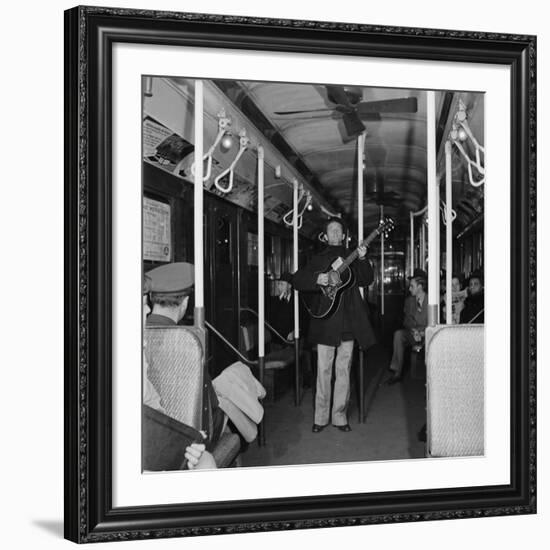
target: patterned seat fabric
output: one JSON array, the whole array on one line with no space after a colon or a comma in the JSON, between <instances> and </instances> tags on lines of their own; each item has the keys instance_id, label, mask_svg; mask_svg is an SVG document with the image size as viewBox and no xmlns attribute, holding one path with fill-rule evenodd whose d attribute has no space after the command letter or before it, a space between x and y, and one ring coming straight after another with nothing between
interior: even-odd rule
<instances>
[{"instance_id":1,"label":"patterned seat fabric","mask_svg":"<svg viewBox=\"0 0 550 550\"><path fill-rule=\"evenodd\" d=\"M148 377L159 394L166 415L184 424L199 430L203 429L203 404L205 391L203 347L200 340L191 327L179 326L165 326L161 327L147 327L145 331L146 349L149 365ZM226 467L234 463L240 451L240 439L236 434L227 433L222 436L212 451L218 468Z\"/></svg>"},{"instance_id":2,"label":"patterned seat fabric","mask_svg":"<svg viewBox=\"0 0 550 550\"><path fill-rule=\"evenodd\" d=\"M427 419L427 442L429 455L436 457L467 456L479 456L484 454L484 325L445 325L426 329L427 401L428 410Z\"/></svg>"},{"instance_id":3,"label":"patterned seat fabric","mask_svg":"<svg viewBox=\"0 0 550 550\"><path fill-rule=\"evenodd\" d=\"M203 388L204 372L203 351L200 341L190 328L179 326L147 327L145 331L146 351L149 363L149 379L160 395L162 405L167 415L198 430L203 429L202 422Z\"/></svg>"}]
</instances>

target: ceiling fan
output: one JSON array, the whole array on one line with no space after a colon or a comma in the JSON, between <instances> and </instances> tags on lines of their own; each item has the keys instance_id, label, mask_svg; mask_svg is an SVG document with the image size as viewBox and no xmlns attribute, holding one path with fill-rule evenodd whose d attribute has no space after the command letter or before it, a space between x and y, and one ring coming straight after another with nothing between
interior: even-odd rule
<instances>
[{"instance_id":1,"label":"ceiling fan","mask_svg":"<svg viewBox=\"0 0 550 550\"><path fill-rule=\"evenodd\" d=\"M375 121L380 120L380 113L417 113L417 98L413 97L372 101L362 101L362 88L325 85L328 101L334 104L333 107L305 110L283 111L273 112L277 115L291 115L308 113L333 111L342 114L342 120L349 140L367 130L362 121Z\"/></svg>"},{"instance_id":2,"label":"ceiling fan","mask_svg":"<svg viewBox=\"0 0 550 550\"><path fill-rule=\"evenodd\" d=\"M373 191L367 192L363 195L367 201L371 201L380 206L397 207L401 202L401 195L394 191L384 191L384 179L377 167L376 169L376 177Z\"/></svg>"},{"instance_id":3,"label":"ceiling fan","mask_svg":"<svg viewBox=\"0 0 550 550\"><path fill-rule=\"evenodd\" d=\"M371 191L366 192L364 196L366 200L371 201L380 206L397 207L401 201L401 195L394 191L385 191L384 186L385 182L384 173L384 167L386 163L387 151L386 147L369 148L368 157L374 169L375 175Z\"/></svg>"}]
</instances>

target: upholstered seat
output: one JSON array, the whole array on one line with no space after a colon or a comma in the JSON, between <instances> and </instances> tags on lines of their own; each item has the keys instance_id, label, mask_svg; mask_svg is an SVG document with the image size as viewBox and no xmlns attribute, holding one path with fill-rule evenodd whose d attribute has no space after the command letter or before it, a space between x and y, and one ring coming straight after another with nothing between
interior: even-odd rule
<instances>
[{"instance_id":1,"label":"upholstered seat","mask_svg":"<svg viewBox=\"0 0 550 550\"><path fill-rule=\"evenodd\" d=\"M266 369L280 369L284 368L293 364L295 360L295 353L293 347L285 347L280 349L276 349L267 354L265 358Z\"/></svg>"},{"instance_id":2,"label":"upholstered seat","mask_svg":"<svg viewBox=\"0 0 550 550\"><path fill-rule=\"evenodd\" d=\"M199 336L192 327L180 326L166 326L162 327L146 327L145 332L146 348L149 361L149 378L159 395L165 414L174 420L198 430L208 431L205 421L205 403L206 385L203 347ZM224 433L212 451L218 467L226 467L234 463L240 451L240 439L236 434Z\"/></svg>"},{"instance_id":3,"label":"upholstered seat","mask_svg":"<svg viewBox=\"0 0 550 550\"><path fill-rule=\"evenodd\" d=\"M265 347L266 351L264 364L266 378L264 382L269 397L273 402L275 395L275 378L274 371L282 370L295 364L295 355L294 346L274 344L272 340L270 331L266 328L265 333ZM246 353L250 359L256 359L258 352L258 328L257 323L252 322L241 325L240 340L241 350Z\"/></svg>"},{"instance_id":4,"label":"upholstered seat","mask_svg":"<svg viewBox=\"0 0 550 550\"><path fill-rule=\"evenodd\" d=\"M479 456L484 455L484 368L485 358L484 325L467 324L465 325L444 325L426 329L427 402L427 449L430 456L440 457Z\"/></svg>"}]
</instances>

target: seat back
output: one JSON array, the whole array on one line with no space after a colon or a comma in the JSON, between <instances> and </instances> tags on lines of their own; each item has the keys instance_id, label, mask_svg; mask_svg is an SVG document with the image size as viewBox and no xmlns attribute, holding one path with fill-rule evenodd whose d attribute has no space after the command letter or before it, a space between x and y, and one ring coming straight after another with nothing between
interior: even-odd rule
<instances>
[{"instance_id":1,"label":"seat back","mask_svg":"<svg viewBox=\"0 0 550 550\"><path fill-rule=\"evenodd\" d=\"M204 375L204 355L202 346L199 338L192 327L180 326L150 326L145 329L146 352L149 364L148 377L160 396L162 405L167 415L180 422L199 430L203 428Z\"/></svg>"},{"instance_id":2,"label":"seat back","mask_svg":"<svg viewBox=\"0 0 550 550\"><path fill-rule=\"evenodd\" d=\"M257 353L258 347L258 324L253 322L244 322L240 327L240 349L248 354L249 359L252 351ZM271 336L270 331L266 328L264 332L264 340L267 348L271 341Z\"/></svg>"},{"instance_id":3,"label":"seat back","mask_svg":"<svg viewBox=\"0 0 550 550\"><path fill-rule=\"evenodd\" d=\"M444 325L426 328L427 407L427 443L429 456L437 457L464 456L478 456L484 454L484 325L476 324L467 325Z\"/></svg>"}]
</instances>

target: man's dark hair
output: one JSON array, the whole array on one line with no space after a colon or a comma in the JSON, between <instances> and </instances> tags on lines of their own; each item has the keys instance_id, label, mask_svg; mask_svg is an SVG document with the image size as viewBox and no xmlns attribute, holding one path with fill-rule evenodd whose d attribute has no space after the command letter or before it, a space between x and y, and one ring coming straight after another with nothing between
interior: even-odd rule
<instances>
[{"instance_id":1,"label":"man's dark hair","mask_svg":"<svg viewBox=\"0 0 550 550\"><path fill-rule=\"evenodd\" d=\"M412 278L416 283L417 285L421 285L423 289L424 292L427 292L427 279L423 277L417 276Z\"/></svg>"},{"instance_id":2,"label":"man's dark hair","mask_svg":"<svg viewBox=\"0 0 550 550\"><path fill-rule=\"evenodd\" d=\"M150 297L152 305L158 305L162 307L178 307L183 301L185 297L191 295L188 292L180 294L170 294L156 293L152 292Z\"/></svg>"},{"instance_id":3,"label":"man's dark hair","mask_svg":"<svg viewBox=\"0 0 550 550\"><path fill-rule=\"evenodd\" d=\"M473 279L477 279L479 280L481 285L483 286L484 282L483 278L483 274L479 271L478 270L474 270L470 275L468 279L468 284Z\"/></svg>"}]
</instances>

